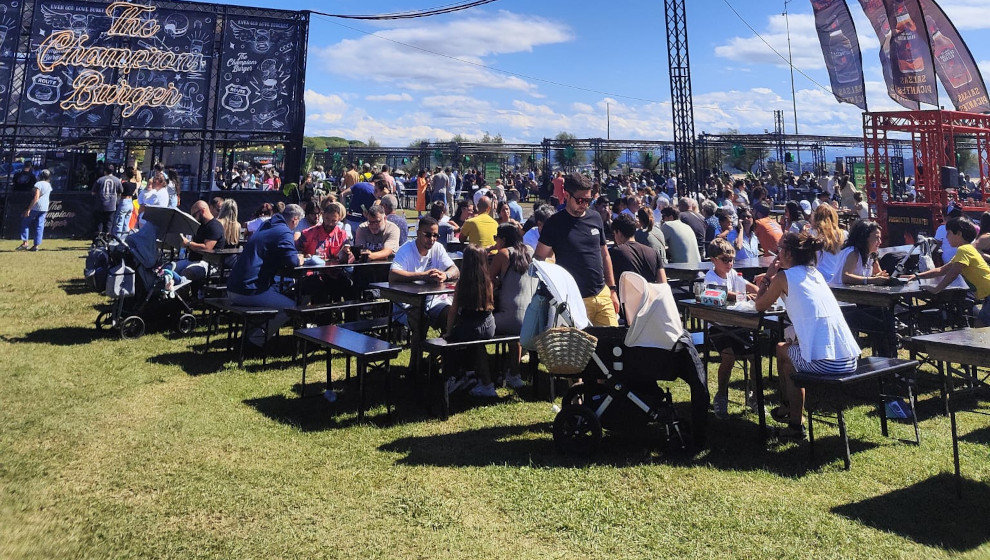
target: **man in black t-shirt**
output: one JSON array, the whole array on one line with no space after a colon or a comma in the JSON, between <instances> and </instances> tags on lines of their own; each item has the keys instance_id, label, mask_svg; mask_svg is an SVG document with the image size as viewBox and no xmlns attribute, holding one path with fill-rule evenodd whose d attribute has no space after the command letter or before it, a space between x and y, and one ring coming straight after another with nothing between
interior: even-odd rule
<instances>
[{"instance_id":1,"label":"man in black t-shirt","mask_svg":"<svg viewBox=\"0 0 990 560\"><path fill-rule=\"evenodd\" d=\"M17 191L29 191L33 189L37 180L33 172L33 167L31 163L27 161L21 171L14 175L12 182L12 190Z\"/></svg>"},{"instance_id":2,"label":"man in black t-shirt","mask_svg":"<svg viewBox=\"0 0 990 560\"><path fill-rule=\"evenodd\" d=\"M613 271L613 275L616 279L620 278L622 273L628 271L635 272L650 282L665 283L666 277L659 252L653 247L636 242L634 238L639 223L631 215L622 213L612 223L611 227L615 240L615 244L609 251L611 256Z\"/></svg>"},{"instance_id":3,"label":"man in black t-shirt","mask_svg":"<svg viewBox=\"0 0 990 560\"><path fill-rule=\"evenodd\" d=\"M605 232L601 217L597 212L588 210L592 199L591 185L588 179L578 173L571 173L565 177L564 188L565 210L552 215L544 224L535 253L537 259L544 260L554 255L557 264L569 272L576 282L585 304L589 320L596 326L617 326L619 304L610 256L606 246Z\"/></svg>"},{"instance_id":4,"label":"man in black t-shirt","mask_svg":"<svg viewBox=\"0 0 990 560\"><path fill-rule=\"evenodd\" d=\"M201 223L191 240L183 236L182 246L186 248L188 252L186 258L177 262L174 269L177 273L190 280L199 280L205 278L209 272L209 265L202 258L202 252L208 252L225 248L226 244L223 226L213 215L206 201L198 201L190 208L190 214Z\"/></svg>"}]
</instances>

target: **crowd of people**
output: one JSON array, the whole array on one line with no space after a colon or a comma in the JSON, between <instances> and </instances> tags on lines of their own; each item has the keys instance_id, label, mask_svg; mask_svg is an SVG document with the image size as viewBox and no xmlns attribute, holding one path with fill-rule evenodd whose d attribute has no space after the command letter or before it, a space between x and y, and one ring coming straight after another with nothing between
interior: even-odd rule
<instances>
[{"instance_id":1,"label":"crowd of people","mask_svg":"<svg viewBox=\"0 0 990 560\"><path fill-rule=\"evenodd\" d=\"M840 309L830 286L885 284L890 276L879 260L881 233L847 176L836 174L808 199L778 200L800 186L818 185L814 177L787 177L783 180L709 178L703 194L678 197L675 177L651 174L612 177L601 183L581 173L555 173L547 199L537 199L528 218L519 202L535 187L533 175L509 176L488 185L480 174L439 168L416 177L417 221L413 232L397 203L401 185L386 167L349 165L336 194L316 189L299 204L263 204L242 224L235 201L218 196L192 204L190 214L201 224L195 234L181 241L188 253L172 267L175 273L196 281L208 274L201 253L243 245L227 281L228 296L236 304L284 309L298 302L359 295L373 281L439 283L458 280L452 296L430 296L425 302L425 325L416 325L420 314L398 308L398 319L413 328L435 327L453 342L520 334L538 283L527 272L532 261L552 259L573 277L592 326L619 325L618 277L631 271L653 282L666 283L666 264L712 262L704 283L724 287L730 301L752 300L757 310L766 310L782 299L796 333L777 348L782 400L771 416L787 424L782 435L803 438L803 394L789 379L795 371L830 373L851 371L861 353L854 333L882 332L879 315L869 309ZM925 288L937 293L962 276L983 304L975 316L978 323L990 324L990 211L976 225L957 207L949 207L937 237L936 265L909 278L938 278ZM92 189L99 203L99 233L119 234L141 225L141 213L150 206L178 206L177 180L157 164L145 184L136 168L126 169L121 181L108 166ZM726 418L729 379L736 360L752 353L753 338L736 330L715 325L711 342L721 357L713 406L716 417ZM388 262L387 277L377 277L344 267L303 275L293 296L281 292L277 280L290 267L377 262ZM35 195L25 211L21 249L28 249L29 233L35 231L35 251L41 244L41 229L51 188L44 170L37 175ZM472 396L494 397L494 379L480 355L475 373L454 383L473 380ZM738 260L773 256L767 271L750 282L732 267ZM505 381L514 388L522 385L519 349ZM462 263L457 267L446 246L460 242ZM287 317L279 313L267 332L273 332ZM321 169L315 169L309 181L324 182ZM259 331L249 340L264 343Z\"/></svg>"}]
</instances>

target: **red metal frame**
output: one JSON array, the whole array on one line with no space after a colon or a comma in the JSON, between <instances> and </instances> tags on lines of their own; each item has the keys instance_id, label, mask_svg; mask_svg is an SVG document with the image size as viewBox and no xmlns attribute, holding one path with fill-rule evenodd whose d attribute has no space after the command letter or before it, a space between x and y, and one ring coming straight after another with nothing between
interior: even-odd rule
<instances>
[{"instance_id":1,"label":"red metal frame","mask_svg":"<svg viewBox=\"0 0 990 560\"><path fill-rule=\"evenodd\" d=\"M886 239L887 209L894 206L930 209L934 225L942 222L945 207L952 201L959 201L955 189L941 189L940 166L956 167L955 141L958 136L974 139L979 167L978 185L982 193L984 202L965 206L963 211L976 212L987 210L987 196L990 191L990 115L940 110L910 111L864 113L864 143L866 162L866 186L871 212L884 230ZM891 194L888 140L889 133L904 133L910 135L914 165L915 188L917 195L916 202L910 203L891 200Z\"/></svg>"}]
</instances>

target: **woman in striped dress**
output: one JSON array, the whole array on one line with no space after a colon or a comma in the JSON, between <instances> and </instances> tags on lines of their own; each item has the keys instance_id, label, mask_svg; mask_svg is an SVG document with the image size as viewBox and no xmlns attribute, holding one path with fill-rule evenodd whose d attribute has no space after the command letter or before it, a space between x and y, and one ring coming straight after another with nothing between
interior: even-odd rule
<instances>
[{"instance_id":1,"label":"woman in striped dress","mask_svg":"<svg viewBox=\"0 0 990 560\"><path fill-rule=\"evenodd\" d=\"M782 404L770 412L774 419L788 424L779 432L782 438L804 439L806 433L803 424L804 390L796 387L790 376L796 372L810 372L825 375L854 372L861 351L828 284L815 266L818 252L823 249L825 242L822 238L813 238L804 233L787 232L780 239L777 259L771 266L761 283L755 307L760 312L769 309L779 298L783 299L788 317L795 330L797 340L780 343L777 348L778 367L780 374Z\"/></svg>"}]
</instances>

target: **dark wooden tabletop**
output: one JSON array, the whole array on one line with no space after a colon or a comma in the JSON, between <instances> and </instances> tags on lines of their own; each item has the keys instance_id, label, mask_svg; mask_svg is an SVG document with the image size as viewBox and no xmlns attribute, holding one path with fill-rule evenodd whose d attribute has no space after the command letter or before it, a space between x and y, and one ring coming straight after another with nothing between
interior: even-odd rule
<instances>
[{"instance_id":1,"label":"dark wooden tabletop","mask_svg":"<svg viewBox=\"0 0 990 560\"><path fill-rule=\"evenodd\" d=\"M339 351L359 354L365 356L387 355L389 354L396 355L402 350L385 341L333 325L301 329L294 331L295 336L311 342L327 346Z\"/></svg>"},{"instance_id":2,"label":"dark wooden tabletop","mask_svg":"<svg viewBox=\"0 0 990 560\"><path fill-rule=\"evenodd\" d=\"M405 283L397 283L383 282L370 284L370 287L378 289L381 291L383 297L387 297L388 293L400 294L409 296L424 297L428 296L449 294L453 293L456 286L456 282L449 282L437 283L420 281Z\"/></svg>"},{"instance_id":3,"label":"dark wooden tabletop","mask_svg":"<svg viewBox=\"0 0 990 560\"><path fill-rule=\"evenodd\" d=\"M865 305L889 307L904 299L918 297L928 299L945 294L945 297L952 297L967 293L968 289L960 287L948 287L939 294L934 294L923 289L922 286L927 285L935 286L938 280L913 280L903 284L887 286L875 285L859 285L833 286L832 291L836 298L841 301Z\"/></svg>"},{"instance_id":4,"label":"dark wooden tabletop","mask_svg":"<svg viewBox=\"0 0 990 560\"><path fill-rule=\"evenodd\" d=\"M912 337L912 342L918 350L929 355L931 359L953 363L986 367L990 367L990 328L968 328L959 330Z\"/></svg>"}]
</instances>

